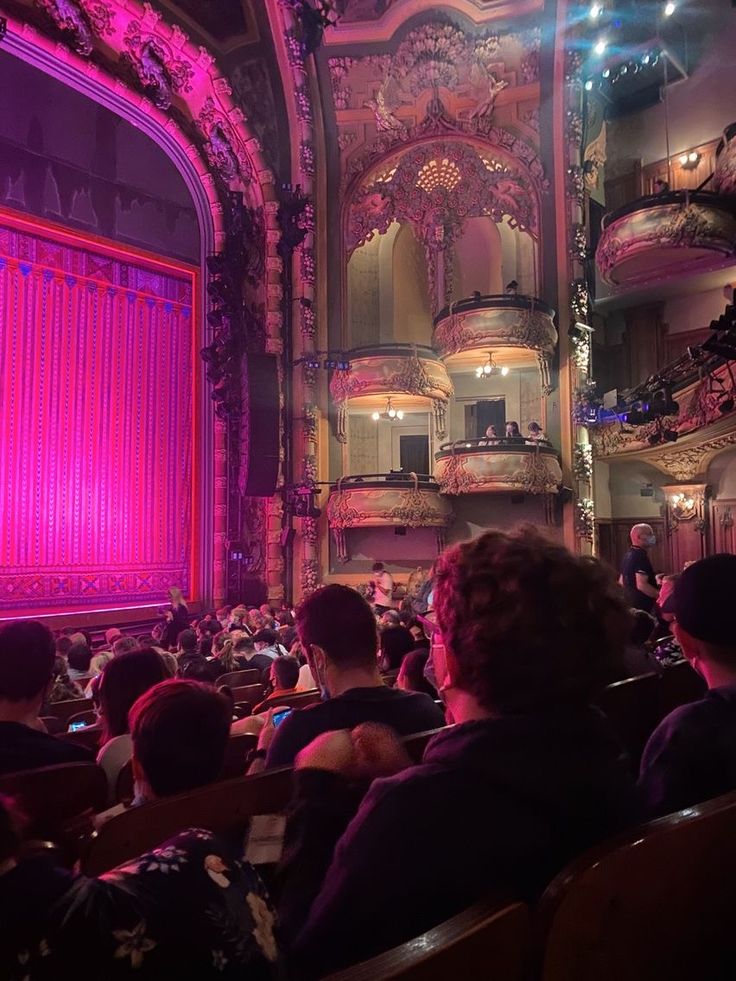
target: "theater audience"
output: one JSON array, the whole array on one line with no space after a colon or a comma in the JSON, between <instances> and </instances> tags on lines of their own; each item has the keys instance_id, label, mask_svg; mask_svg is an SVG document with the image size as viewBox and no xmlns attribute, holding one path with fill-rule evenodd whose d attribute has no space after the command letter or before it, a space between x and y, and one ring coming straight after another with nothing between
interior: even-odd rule
<instances>
[{"instance_id":1,"label":"theater audience","mask_svg":"<svg viewBox=\"0 0 736 981\"><path fill-rule=\"evenodd\" d=\"M311 594L296 611L297 630L312 673L326 701L293 712L275 731L268 725L261 734L259 746L268 750L266 764L270 767L292 765L296 754L321 733L334 729L351 728L363 722L374 721L390 725L403 736L444 725L443 712L425 695L388 688L381 678L377 657L378 644L376 622L370 606L358 592L344 585L330 584Z\"/></svg>"},{"instance_id":2,"label":"theater audience","mask_svg":"<svg viewBox=\"0 0 736 981\"><path fill-rule=\"evenodd\" d=\"M284 696L296 694L300 668L298 660L292 656L286 655L273 660L270 670L270 682L272 689L267 699L253 709L253 714L265 711L269 706L278 704L277 699Z\"/></svg>"},{"instance_id":3,"label":"theater audience","mask_svg":"<svg viewBox=\"0 0 736 981\"><path fill-rule=\"evenodd\" d=\"M267 627L263 627L254 634L253 639L256 652L272 659L286 653L279 643L279 638L276 631Z\"/></svg>"},{"instance_id":4,"label":"theater audience","mask_svg":"<svg viewBox=\"0 0 736 981\"><path fill-rule=\"evenodd\" d=\"M395 686L405 691L423 692L434 699L438 697L436 692L424 676L424 672L429 656L429 650L425 648L411 650L402 660Z\"/></svg>"},{"instance_id":5,"label":"theater audience","mask_svg":"<svg viewBox=\"0 0 736 981\"><path fill-rule=\"evenodd\" d=\"M673 632L683 655L708 686L708 693L698 701L680 706L663 720L649 739L642 756L639 783L649 815L656 816L687 807L736 789L736 644L730 606L736 593L736 555L717 554L691 564L678 578L671 593L662 603L663 613L674 617Z\"/></svg>"},{"instance_id":6,"label":"theater audience","mask_svg":"<svg viewBox=\"0 0 736 981\"><path fill-rule=\"evenodd\" d=\"M274 933L274 916L262 883L250 865L241 861L238 849L202 829L185 830L150 851L96 879L79 876L54 864L54 852L47 850L29 855L24 850L22 817L7 798L0 798L0 975L8 981L54 981L67 978L76 981L113 981L131 978L155 981L164 978L242 981L273 981L284 976L278 968L278 950Z\"/></svg>"},{"instance_id":7,"label":"theater audience","mask_svg":"<svg viewBox=\"0 0 736 981\"><path fill-rule=\"evenodd\" d=\"M402 766L402 747L391 737L370 735L335 716L328 722L344 731L324 734L296 756L296 805L288 825L281 913L297 957L309 976L317 976L402 943L493 893L531 900L572 856L638 817L635 788L618 744L601 715L587 706L589 698L607 676L630 633L630 619L614 580L604 566L547 541L532 528L508 534L496 530L446 551L436 562L434 600L445 647L433 646L437 678L456 725L431 739L421 764L374 783L356 814L352 779L369 774L384 775ZM334 675L334 650L356 650L356 629L345 629L345 646L330 647L339 612L348 608L346 597L337 602L330 586L312 595L296 622L320 678L329 684ZM281 736L332 705L328 703L292 714L277 731L271 749L278 749Z\"/></svg>"},{"instance_id":8,"label":"theater audience","mask_svg":"<svg viewBox=\"0 0 736 981\"><path fill-rule=\"evenodd\" d=\"M52 676L52 683L46 698L46 704L51 704L62 701L81 699L83 696L82 690L76 683L71 681L68 675L67 661L58 655L54 660Z\"/></svg>"},{"instance_id":9,"label":"theater audience","mask_svg":"<svg viewBox=\"0 0 736 981\"><path fill-rule=\"evenodd\" d=\"M90 667L92 656L91 650L85 642L77 642L72 644L67 657L69 679L76 683L81 683L81 687L85 687L87 683L93 676Z\"/></svg>"},{"instance_id":10,"label":"theater audience","mask_svg":"<svg viewBox=\"0 0 736 981\"><path fill-rule=\"evenodd\" d=\"M108 804L113 805L115 798L117 781L120 771L132 756L132 741L129 730L128 713L140 695L168 677L168 673L160 654L151 648L127 652L117 657L106 667L100 680L98 694L100 719L102 731L97 762L105 772L108 780Z\"/></svg>"},{"instance_id":11,"label":"theater audience","mask_svg":"<svg viewBox=\"0 0 736 981\"><path fill-rule=\"evenodd\" d=\"M39 718L39 712L52 680L55 656L55 646L52 634L43 624L35 621L16 621L0 627L0 775L22 770L65 763L91 761L92 755L83 748L47 735Z\"/></svg>"},{"instance_id":12,"label":"theater audience","mask_svg":"<svg viewBox=\"0 0 736 981\"><path fill-rule=\"evenodd\" d=\"M113 644L112 649L113 655L116 657L128 652L138 649L140 645L136 638L127 636L120 636Z\"/></svg>"},{"instance_id":13,"label":"theater audience","mask_svg":"<svg viewBox=\"0 0 736 981\"><path fill-rule=\"evenodd\" d=\"M403 626L389 626L381 630L379 634L379 657L380 671L385 672L398 671L405 655L414 649L414 641L409 630Z\"/></svg>"},{"instance_id":14,"label":"theater audience","mask_svg":"<svg viewBox=\"0 0 736 981\"><path fill-rule=\"evenodd\" d=\"M178 664L177 673L179 677L207 682L213 681L216 673L213 669L212 662L208 661L201 653L199 649L197 636L194 630L188 628L180 633L178 637Z\"/></svg>"},{"instance_id":15,"label":"theater audience","mask_svg":"<svg viewBox=\"0 0 736 981\"><path fill-rule=\"evenodd\" d=\"M258 669L261 673L261 680L264 684L268 682L271 669L274 659L268 654L263 651L256 651L253 637L243 633L238 638L235 643L235 653L239 660L242 669Z\"/></svg>"}]
</instances>

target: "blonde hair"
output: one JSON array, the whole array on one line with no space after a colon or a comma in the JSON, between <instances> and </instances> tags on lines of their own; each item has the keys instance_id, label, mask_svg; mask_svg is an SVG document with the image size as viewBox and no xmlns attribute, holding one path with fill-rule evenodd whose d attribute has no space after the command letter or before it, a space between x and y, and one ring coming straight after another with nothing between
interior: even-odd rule
<instances>
[{"instance_id":1,"label":"blonde hair","mask_svg":"<svg viewBox=\"0 0 736 981\"><path fill-rule=\"evenodd\" d=\"M186 604L184 600L183 594L180 588L173 585L169 590L169 596L173 606L184 606L186 609Z\"/></svg>"}]
</instances>

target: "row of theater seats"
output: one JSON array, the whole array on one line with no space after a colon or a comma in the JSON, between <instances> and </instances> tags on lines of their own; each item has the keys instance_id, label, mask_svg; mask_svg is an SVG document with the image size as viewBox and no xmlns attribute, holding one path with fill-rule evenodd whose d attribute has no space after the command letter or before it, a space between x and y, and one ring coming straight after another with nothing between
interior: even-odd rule
<instances>
[{"instance_id":1,"label":"row of theater seats","mask_svg":"<svg viewBox=\"0 0 736 981\"><path fill-rule=\"evenodd\" d=\"M399 948L333 976L333 981L389 981L435 981L455 977L464 981L529 981L626 981L734 978L733 964L718 961L724 950L736 951L732 941L732 913L736 896L736 793L635 828L581 856L557 876L534 907L490 899ZM34 831L42 833L56 822L53 838L67 848L67 860L81 855L81 870L91 875L101 874L168 838L183 827L196 826L219 832L244 831L253 815L284 812L292 791L292 771L286 768L251 777L241 777L127 811L108 822L95 836L81 834L80 807L99 808L104 802L104 778L93 764L72 764L0 779L0 793L16 794L36 819ZM407 739L411 757L419 759L432 732ZM63 813L63 799L76 814L73 820ZM473 861L459 849L458 862Z\"/></svg>"}]
</instances>

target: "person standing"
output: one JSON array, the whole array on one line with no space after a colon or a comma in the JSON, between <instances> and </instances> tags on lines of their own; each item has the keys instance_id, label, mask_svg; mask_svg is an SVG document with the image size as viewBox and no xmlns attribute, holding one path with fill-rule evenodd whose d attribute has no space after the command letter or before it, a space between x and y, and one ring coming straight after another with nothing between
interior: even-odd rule
<instances>
[{"instance_id":1,"label":"person standing","mask_svg":"<svg viewBox=\"0 0 736 981\"><path fill-rule=\"evenodd\" d=\"M659 589L654 571L647 550L656 544L656 537L652 528L649 524L642 523L632 526L630 533L631 547L624 557L618 582L623 586L629 606L651 614L659 594Z\"/></svg>"},{"instance_id":2,"label":"person standing","mask_svg":"<svg viewBox=\"0 0 736 981\"><path fill-rule=\"evenodd\" d=\"M373 603L377 613L381 614L390 609L394 609L393 594L394 583L393 578L387 570L382 562L374 562L372 569L373 574L374 594Z\"/></svg>"}]
</instances>

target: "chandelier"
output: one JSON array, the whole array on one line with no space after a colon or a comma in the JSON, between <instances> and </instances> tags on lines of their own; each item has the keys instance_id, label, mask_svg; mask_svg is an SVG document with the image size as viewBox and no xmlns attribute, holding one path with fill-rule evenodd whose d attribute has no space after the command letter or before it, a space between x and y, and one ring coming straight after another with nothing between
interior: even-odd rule
<instances>
[{"instance_id":1,"label":"chandelier","mask_svg":"<svg viewBox=\"0 0 736 981\"><path fill-rule=\"evenodd\" d=\"M403 420L404 416L404 412L394 408L390 397L388 397L386 407L383 412L374 411L371 417L374 422L383 421L395 422Z\"/></svg>"},{"instance_id":2,"label":"chandelier","mask_svg":"<svg viewBox=\"0 0 736 981\"><path fill-rule=\"evenodd\" d=\"M506 377L509 373L509 369L506 365L499 369L493 358L493 352L489 352L487 361L475 368L475 373L477 378L488 378L496 374Z\"/></svg>"}]
</instances>

